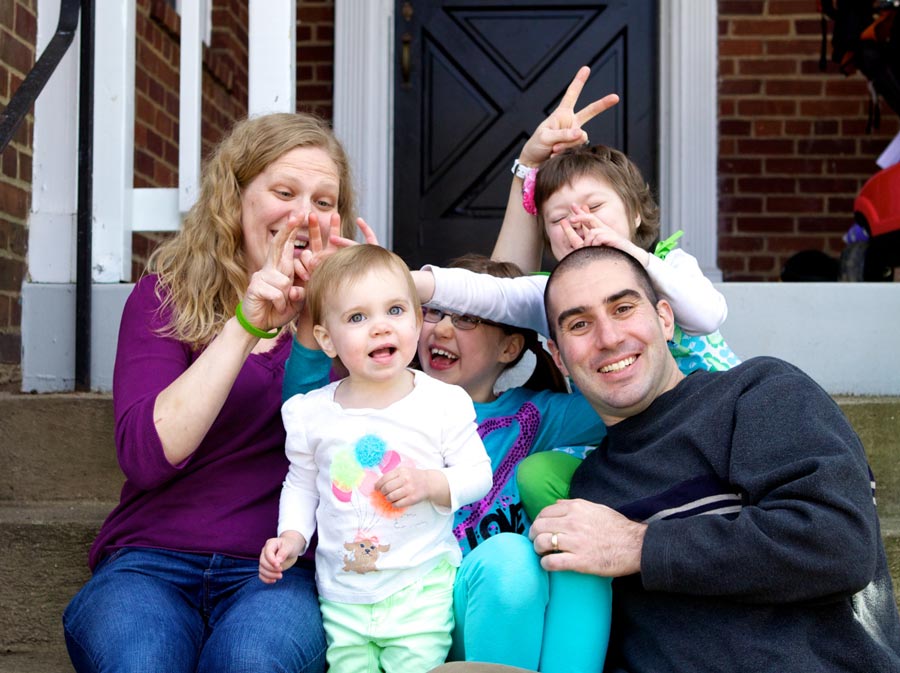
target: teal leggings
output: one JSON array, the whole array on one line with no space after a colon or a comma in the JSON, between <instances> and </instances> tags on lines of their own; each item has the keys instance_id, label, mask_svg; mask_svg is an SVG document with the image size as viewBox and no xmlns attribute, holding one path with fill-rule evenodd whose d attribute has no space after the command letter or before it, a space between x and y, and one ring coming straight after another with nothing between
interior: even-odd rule
<instances>
[{"instance_id":1,"label":"teal leggings","mask_svg":"<svg viewBox=\"0 0 900 673\"><path fill-rule=\"evenodd\" d=\"M544 572L529 539L524 535L501 533L486 540L465 557L458 571L454 588L454 610L456 622L450 659L504 664L547 673L598 673L602 670L608 641L612 595L610 579L571 572ZM545 506L567 496L571 474L581 461L569 455L551 451L533 455L519 465L518 482L526 512L532 517Z\"/></svg>"}]
</instances>

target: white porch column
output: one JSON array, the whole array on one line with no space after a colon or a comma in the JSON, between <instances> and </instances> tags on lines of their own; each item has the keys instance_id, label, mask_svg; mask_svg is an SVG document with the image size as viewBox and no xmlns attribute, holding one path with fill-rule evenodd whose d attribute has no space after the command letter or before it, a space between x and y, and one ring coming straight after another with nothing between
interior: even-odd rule
<instances>
[{"instance_id":1,"label":"white porch column","mask_svg":"<svg viewBox=\"0 0 900 673\"><path fill-rule=\"evenodd\" d=\"M122 0L118 2L97 2L95 8L95 32L93 178L93 197L92 276L95 283L114 283L130 280L134 151L135 55L135 0Z\"/></svg>"},{"instance_id":2,"label":"white porch column","mask_svg":"<svg viewBox=\"0 0 900 673\"><path fill-rule=\"evenodd\" d=\"M78 97L80 27L69 48L34 104L34 126L31 210L28 223L28 268L30 280L35 283L70 283L75 281L77 185ZM56 30L60 9L59 0L39 0L37 11L37 30L36 53L43 52Z\"/></svg>"},{"instance_id":3,"label":"white porch column","mask_svg":"<svg viewBox=\"0 0 900 673\"><path fill-rule=\"evenodd\" d=\"M334 124L335 131L350 157L358 199L358 212L377 233L379 242L388 248L392 247L393 103L393 38L394 0L336 0L335 25Z\"/></svg>"},{"instance_id":4,"label":"white porch column","mask_svg":"<svg viewBox=\"0 0 900 673\"><path fill-rule=\"evenodd\" d=\"M248 66L248 110L250 115L275 112L295 112L296 105L296 0L250 0L249 7L248 49L249 53Z\"/></svg>"},{"instance_id":5,"label":"white porch column","mask_svg":"<svg viewBox=\"0 0 900 673\"><path fill-rule=\"evenodd\" d=\"M717 112L717 15L716 0L660 0L660 200L664 234L681 228L685 233L681 246L696 257L706 276L715 282L723 278L717 264L717 159L718 155Z\"/></svg>"}]
</instances>

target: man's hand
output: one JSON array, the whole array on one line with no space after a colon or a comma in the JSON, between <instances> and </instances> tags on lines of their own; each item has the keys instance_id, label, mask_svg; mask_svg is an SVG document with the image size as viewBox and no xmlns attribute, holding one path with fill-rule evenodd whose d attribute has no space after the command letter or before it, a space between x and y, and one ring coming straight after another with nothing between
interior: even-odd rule
<instances>
[{"instance_id":1,"label":"man's hand","mask_svg":"<svg viewBox=\"0 0 900 673\"><path fill-rule=\"evenodd\" d=\"M580 499L560 501L543 509L532 525L529 536L533 542L536 553L542 556L541 566L548 571L570 570L582 573L611 577L625 576L639 572L644 535L648 525L630 520L608 507Z\"/></svg>"}]
</instances>

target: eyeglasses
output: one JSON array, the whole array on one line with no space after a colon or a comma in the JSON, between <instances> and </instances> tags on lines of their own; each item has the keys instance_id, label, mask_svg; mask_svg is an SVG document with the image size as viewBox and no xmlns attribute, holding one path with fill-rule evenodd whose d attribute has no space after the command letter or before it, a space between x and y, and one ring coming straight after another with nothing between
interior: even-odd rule
<instances>
[{"instance_id":1,"label":"eyeglasses","mask_svg":"<svg viewBox=\"0 0 900 673\"><path fill-rule=\"evenodd\" d=\"M483 324L500 327L500 324L489 320L469 315L451 313L433 308L423 307L423 318L425 322L434 323L438 323L445 317L449 317L453 326L458 329L463 330L474 330L479 324Z\"/></svg>"}]
</instances>

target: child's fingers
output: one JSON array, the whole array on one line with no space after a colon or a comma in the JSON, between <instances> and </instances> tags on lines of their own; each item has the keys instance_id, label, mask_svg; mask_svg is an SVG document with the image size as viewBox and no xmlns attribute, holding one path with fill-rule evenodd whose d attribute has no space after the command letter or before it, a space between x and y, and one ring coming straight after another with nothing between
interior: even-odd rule
<instances>
[{"instance_id":1,"label":"child's fingers","mask_svg":"<svg viewBox=\"0 0 900 673\"><path fill-rule=\"evenodd\" d=\"M602 98L591 103L576 113L575 118L576 124L580 127L595 117L616 105L619 101L619 96L614 93L606 95Z\"/></svg>"},{"instance_id":2,"label":"child's fingers","mask_svg":"<svg viewBox=\"0 0 900 673\"><path fill-rule=\"evenodd\" d=\"M572 81L569 85L557 109L560 110L569 110L574 112L574 107L590 74L590 68L587 66L582 66L578 71Z\"/></svg>"},{"instance_id":3,"label":"child's fingers","mask_svg":"<svg viewBox=\"0 0 900 673\"><path fill-rule=\"evenodd\" d=\"M358 228L363 235L366 243L374 245L380 245L378 241L377 236L372 228L367 223L361 216L356 222Z\"/></svg>"},{"instance_id":4,"label":"child's fingers","mask_svg":"<svg viewBox=\"0 0 900 673\"><path fill-rule=\"evenodd\" d=\"M308 249L311 253L315 254L320 253L323 247L322 228L320 225L318 216L315 212L311 212L308 216L308 222L309 242Z\"/></svg>"},{"instance_id":5,"label":"child's fingers","mask_svg":"<svg viewBox=\"0 0 900 673\"><path fill-rule=\"evenodd\" d=\"M571 245L576 249L582 247L584 244L583 238L576 233L567 218L560 221L560 225L570 245Z\"/></svg>"}]
</instances>

